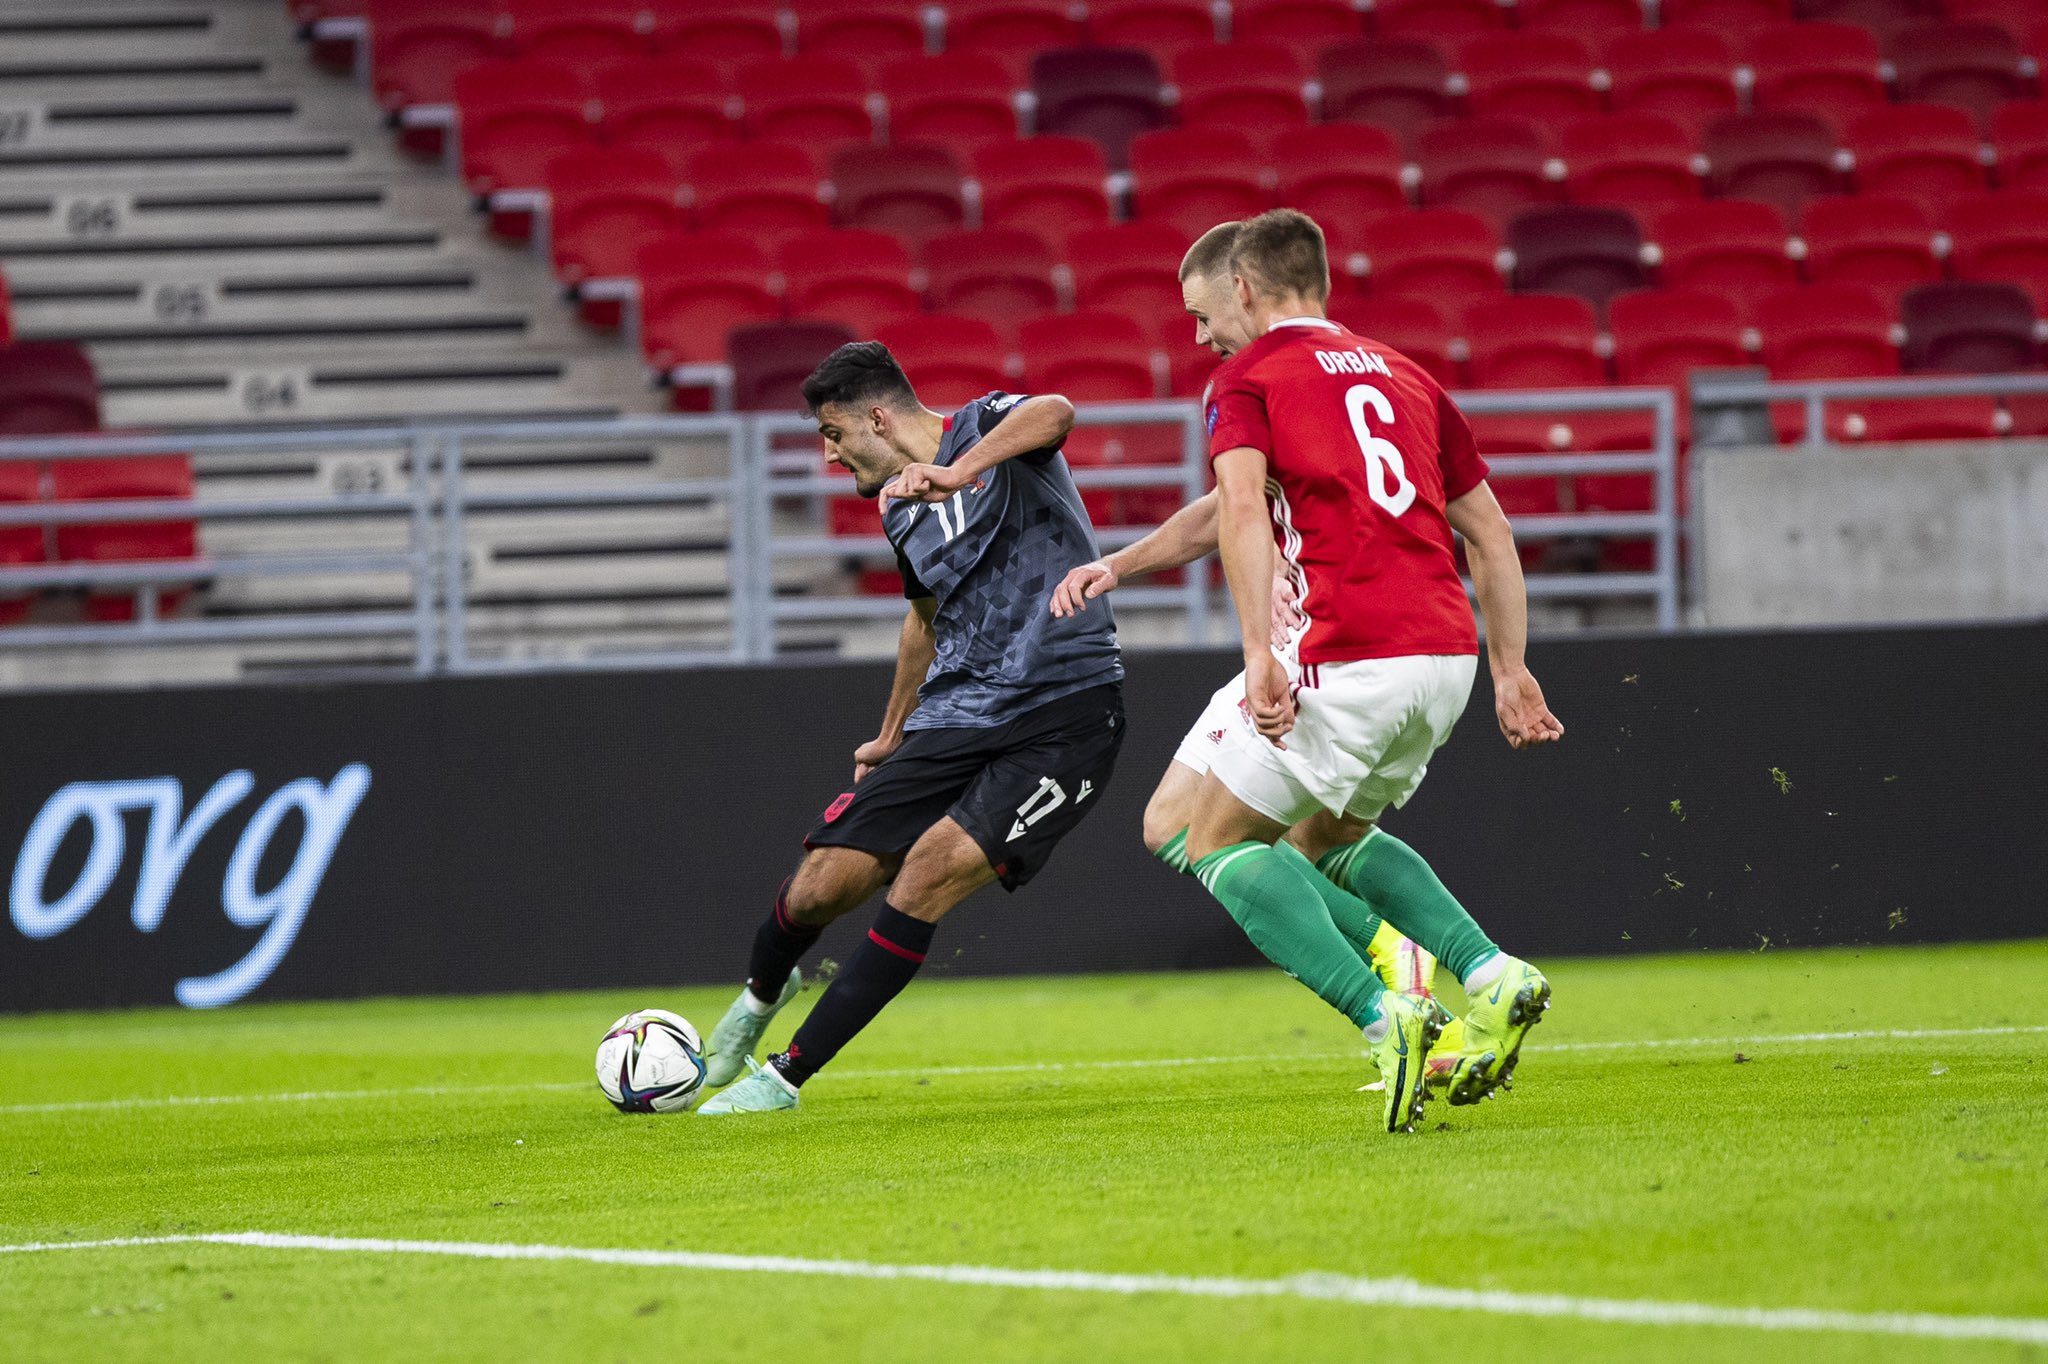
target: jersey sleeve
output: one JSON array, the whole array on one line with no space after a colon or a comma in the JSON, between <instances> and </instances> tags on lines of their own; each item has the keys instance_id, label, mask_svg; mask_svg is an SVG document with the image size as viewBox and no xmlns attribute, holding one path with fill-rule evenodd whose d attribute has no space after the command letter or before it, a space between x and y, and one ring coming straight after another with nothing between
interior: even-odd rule
<instances>
[{"instance_id":1,"label":"jersey sleeve","mask_svg":"<svg viewBox=\"0 0 2048 1364\"><path fill-rule=\"evenodd\" d=\"M1439 459L1446 505L1472 491L1489 476L1490 469L1477 449L1469 423L1447 394L1438 392Z\"/></svg>"},{"instance_id":2,"label":"jersey sleeve","mask_svg":"<svg viewBox=\"0 0 2048 1364\"><path fill-rule=\"evenodd\" d=\"M1211 458L1236 448L1249 447L1271 456L1273 447L1270 419L1263 393L1240 373L1230 373L1214 379L1205 415L1209 433Z\"/></svg>"},{"instance_id":3,"label":"jersey sleeve","mask_svg":"<svg viewBox=\"0 0 2048 1364\"><path fill-rule=\"evenodd\" d=\"M1030 395L1005 393L998 391L989 394L979 401L979 411L977 415L977 432L984 438L997 427L1013 408L1027 400ZM1027 452L1017 457L1029 465L1044 465L1060 452L1060 447L1056 445Z\"/></svg>"},{"instance_id":4,"label":"jersey sleeve","mask_svg":"<svg viewBox=\"0 0 2048 1364\"><path fill-rule=\"evenodd\" d=\"M935 595L932 590L923 583L907 558L900 549L896 551L897 566L903 582L903 595L906 600L913 601L931 598Z\"/></svg>"}]
</instances>

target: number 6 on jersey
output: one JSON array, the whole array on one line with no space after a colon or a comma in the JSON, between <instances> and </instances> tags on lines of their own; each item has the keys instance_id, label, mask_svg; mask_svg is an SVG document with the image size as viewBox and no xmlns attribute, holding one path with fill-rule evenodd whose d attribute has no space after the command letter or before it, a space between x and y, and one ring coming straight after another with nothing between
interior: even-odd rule
<instances>
[{"instance_id":1,"label":"number 6 on jersey","mask_svg":"<svg viewBox=\"0 0 2048 1364\"><path fill-rule=\"evenodd\" d=\"M1400 516L1414 503L1418 491L1407 475L1403 455L1394 443L1371 432L1364 410L1369 404L1381 423L1391 425L1395 419L1393 406L1385 394L1372 385L1357 384L1345 392L1345 405L1352 429L1366 462L1368 494L1393 516Z\"/></svg>"}]
</instances>

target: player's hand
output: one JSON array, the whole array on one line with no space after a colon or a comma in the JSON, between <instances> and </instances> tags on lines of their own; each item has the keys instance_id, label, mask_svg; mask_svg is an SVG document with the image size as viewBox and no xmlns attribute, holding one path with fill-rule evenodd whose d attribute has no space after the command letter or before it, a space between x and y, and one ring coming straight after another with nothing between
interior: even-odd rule
<instances>
[{"instance_id":1,"label":"player's hand","mask_svg":"<svg viewBox=\"0 0 2048 1364\"><path fill-rule=\"evenodd\" d=\"M1051 613L1056 617L1067 618L1084 611L1088 602L1115 589L1120 584L1120 577L1106 560L1098 560L1073 568L1055 589L1050 604Z\"/></svg>"},{"instance_id":2,"label":"player's hand","mask_svg":"<svg viewBox=\"0 0 2048 1364\"><path fill-rule=\"evenodd\" d=\"M910 464L883 488L883 499L898 499L934 502L946 500L968 485L969 480L958 470L930 464Z\"/></svg>"},{"instance_id":3,"label":"player's hand","mask_svg":"<svg viewBox=\"0 0 2048 1364\"><path fill-rule=\"evenodd\" d=\"M1565 730L1546 705L1539 685L1526 667L1494 678L1497 721L1511 747L1517 749L1560 740Z\"/></svg>"},{"instance_id":4,"label":"player's hand","mask_svg":"<svg viewBox=\"0 0 2048 1364\"><path fill-rule=\"evenodd\" d=\"M1273 586L1271 615L1272 619L1272 646L1277 649L1285 647L1294 630L1298 629L1306 619L1299 609L1298 601L1292 581L1285 573L1275 575Z\"/></svg>"},{"instance_id":5,"label":"player's hand","mask_svg":"<svg viewBox=\"0 0 2048 1364\"><path fill-rule=\"evenodd\" d=\"M855 783L860 782L895 751L902 744L902 736L881 736L858 747L855 752Z\"/></svg>"},{"instance_id":6,"label":"player's hand","mask_svg":"<svg viewBox=\"0 0 2048 1364\"><path fill-rule=\"evenodd\" d=\"M1294 726L1296 711L1292 684L1284 667L1270 651L1263 651L1248 660L1246 670L1246 695L1251 717L1259 733L1281 750L1288 746L1281 740Z\"/></svg>"}]
</instances>

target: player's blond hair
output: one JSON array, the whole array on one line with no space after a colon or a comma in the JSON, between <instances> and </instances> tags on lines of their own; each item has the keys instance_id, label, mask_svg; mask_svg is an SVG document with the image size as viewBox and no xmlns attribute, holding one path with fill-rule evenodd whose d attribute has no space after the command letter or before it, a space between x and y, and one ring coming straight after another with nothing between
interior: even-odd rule
<instances>
[{"instance_id":1,"label":"player's blond hair","mask_svg":"<svg viewBox=\"0 0 2048 1364\"><path fill-rule=\"evenodd\" d=\"M1257 296L1275 299L1295 295L1326 301L1330 291L1328 256L1324 233L1311 217L1296 210L1281 208L1262 213L1239 224L1230 254L1231 272L1244 278Z\"/></svg>"},{"instance_id":2,"label":"player's blond hair","mask_svg":"<svg viewBox=\"0 0 2048 1364\"><path fill-rule=\"evenodd\" d=\"M1199 276L1205 278L1228 274L1231 254L1237 242L1242 224L1237 221L1227 221L1207 230L1187 251L1179 268L1178 279L1183 282Z\"/></svg>"}]
</instances>

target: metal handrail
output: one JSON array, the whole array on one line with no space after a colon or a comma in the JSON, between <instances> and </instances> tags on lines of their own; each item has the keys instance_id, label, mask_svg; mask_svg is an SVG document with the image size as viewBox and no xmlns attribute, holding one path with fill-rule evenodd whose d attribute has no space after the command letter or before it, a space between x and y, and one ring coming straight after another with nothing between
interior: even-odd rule
<instances>
[{"instance_id":1,"label":"metal handrail","mask_svg":"<svg viewBox=\"0 0 2048 1364\"><path fill-rule=\"evenodd\" d=\"M1909 377L1781 381L1765 379L1725 379L1702 377L1691 388L1696 406L1727 406L1798 402L1803 409L1804 429L1802 444L1812 448L1828 444L1824 409L1829 401L1864 399L1910 400L1915 398L2048 394L2048 375L2015 373L1999 375L1918 375Z\"/></svg>"}]
</instances>

